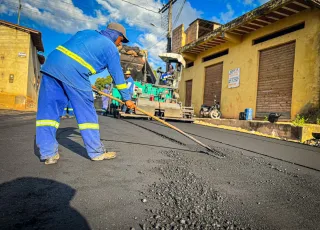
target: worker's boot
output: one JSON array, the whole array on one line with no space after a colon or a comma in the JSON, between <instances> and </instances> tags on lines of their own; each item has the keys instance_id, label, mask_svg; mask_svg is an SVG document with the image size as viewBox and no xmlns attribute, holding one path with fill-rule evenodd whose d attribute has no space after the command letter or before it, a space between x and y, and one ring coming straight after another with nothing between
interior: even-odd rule
<instances>
[{"instance_id":1,"label":"worker's boot","mask_svg":"<svg viewBox=\"0 0 320 230\"><path fill-rule=\"evenodd\" d=\"M94 158L92 158L93 161L97 161L108 160L116 158L116 152L107 152L105 153L104 153Z\"/></svg>"},{"instance_id":2,"label":"worker's boot","mask_svg":"<svg viewBox=\"0 0 320 230\"><path fill-rule=\"evenodd\" d=\"M56 164L60 157L58 152L57 154L52 157L49 158L45 160L45 164L48 165L52 164Z\"/></svg>"}]
</instances>

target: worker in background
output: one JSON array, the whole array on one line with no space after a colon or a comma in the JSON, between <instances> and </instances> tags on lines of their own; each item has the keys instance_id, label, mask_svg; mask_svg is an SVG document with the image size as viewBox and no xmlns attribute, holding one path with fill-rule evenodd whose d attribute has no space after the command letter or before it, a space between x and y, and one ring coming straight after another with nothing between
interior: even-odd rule
<instances>
[{"instance_id":1,"label":"worker in background","mask_svg":"<svg viewBox=\"0 0 320 230\"><path fill-rule=\"evenodd\" d=\"M103 96L102 94L102 108L103 114L105 117L108 113L109 101L110 100L109 97ZM105 85L103 91L104 93L109 94L110 94L110 85Z\"/></svg>"},{"instance_id":2,"label":"worker in background","mask_svg":"<svg viewBox=\"0 0 320 230\"><path fill-rule=\"evenodd\" d=\"M174 73L174 68L172 64L169 64L169 67L167 73L169 75L173 75Z\"/></svg>"},{"instance_id":3,"label":"worker in background","mask_svg":"<svg viewBox=\"0 0 320 230\"><path fill-rule=\"evenodd\" d=\"M126 82L128 91L129 91L130 99L131 101L134 93L134 81L131 75L131 71L127 70L124 75L125 75ZM123 105L122 112L126 113L128 108L126 105ZM133 113L131 112L133 112L131 108L130 107L128 113L131 114Z\"/></svg>"},{"instance_id":4,"label":"worker in background","mask_svg":"<svg viewBox=\"0 0 320 230\"><path fill-rule=\"evenodd\" d=\"M73 108L72 107L70 101L69 101L66 107L65 107L61 117L62 119L69 118L73 118L74 116Z\"/></svg>"},{"instance_id":5,"label":"worker in background","mask_svg":"<svg viewBox=\"0 0 320 230\"><path fill-rule=\"evenodd\" d=\"M86 30L78 32L65 43L59 46L49 54L45 63L42 67L41 71L43 75L40 88L38 103L38 109L36 121L36 143L40 150L40 158L45 161L45 164L56 164L59 158L58 147L58 143L56 139L56 132L59 126L60 116L69 100L73 106L75 116L89 157L94 161L99 161L107 159L112 159L116 157L116 152L106 152L104 147L100 140L98 119L94 105L93 93L89 79L90 76L101 72L107 69L112 77L116 87L120 92L125 103L128 108L134 108L134 104L131 99L124 77L120 63L120 56L117 47L123 43L127 43L126 30L122 25L115 23L110 23L106 29L99 32L94 30Z\"/></svg>"},{"instance_id":6,"label":"worker in background","mask_svg":"<svg viewBox=\"0 0 320 230\"><path fill-rule=\"evenodd\" d=\"M167 85L168 83L168 78L173 78L174 76L174 68L172 64L169 64L168 71L166 72L161 74L160 78L162 85Z\"/></svg>"}]
</instances>

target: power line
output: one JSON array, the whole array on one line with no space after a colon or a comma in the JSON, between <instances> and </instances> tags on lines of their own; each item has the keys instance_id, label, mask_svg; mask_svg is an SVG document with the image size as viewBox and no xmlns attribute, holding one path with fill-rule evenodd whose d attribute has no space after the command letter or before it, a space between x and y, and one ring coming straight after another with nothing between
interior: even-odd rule
<instances>
[{"instance_id":1,"label":"power line","mask_svg":"<svg viewBox=\"0 0 320 230\"><path fill-rule=\"evenodd\" d=\"M134 3L130 2L126 0L120 0L122 1L133 5L137 7L139 7L146 10L156 13L159 13L151 9L146 8ZM60 0L57 1L65 3L71 5L72 5L76 7L75 4L67 2ZM84 7L86 8L91 9L90 7ZM81 5L84 6L89 6L87 5ZM146 4L149 5L150 7L150 4Z\"/></svg>"},{"instance_id":2,"label":"power line","mask_svg":"<svg viewBox=\"0 0 320 230\"><path fill-rule=\"evenodd\" d=\"M146 49L148 50L152 48L161 42L167 37L164 36L168 33L166 32L162 34L157 38L161 38L156 43L152 44L148 47ZM19 7L18 3L16 6L12 1L7 2L5 1L7 0L2 0L2 4L4 2L6 2L6 5L10 6L17 9L19 8ZM72 18L68 18L68 20L75 21L85 21L85 22L89 21L93 21L94 20L86 19L82 19L71 17ZM27 9L23 8L20 10L24 11L27 10L35 13L39 13L40 12L33 9ZM135 24L143 26L145 26L146 25L141 23L141 24L136 22ZM58 17L58 16L51 12L52 15L56 17ZM40 0L36 0L34 1L38 1Z\"/></svg>"},{"instance_id":3,"label":"power line","mask_svg":"<svg viewBox=\"0 0 320 230\"><path fill-rule=\"evenodd\" d=\"M141 1L143 2L138 1L140 2L138 3L145 4L151 8L155 9L156 10L157 10L154 6L149 3L147 2L149 1L143 0Z\"/></svg>"},{"instance_id":4,"label":"power line","mask_svg":"<svg viewBox=\"0 0 320 230\"><path fill-rule=\"evenodd\" d=\"M73 21L78 20L76 21L92 22L95 20L93 19L85 19L77 17L67 16L69 17L65 20L63 21L69 20ZM18 3L16 6L13 1L8 0L4 0L1 2L6 2L6 4L12 7L19 7ZM40 12L33 9L30 9L28 8L27 10L34 13L38 13ZM56 16L50 9L44 9L49 12L54 16L58 17L60 16ZM141 25L139 26L144 26L147 24L143 24L141 23L135 22L134 24ZM66 10L67 8L55 7L58 9L62 10ZM43 3L39 0L34 0L32 1L39 3ZM25 7L21 9L24 11L26 11ZM73 4L67 3L70 5L72 5ZM126 1L124 0L123 0L121 1Z\"/></svg>"},{"instance_id":5,"label":"power line","mask_svg":"<svg viewBox=\"0 0 320 230\"><path fill-rule=\"evenodd\" d=\"M66 2L61 0L57 0L55 1L51 0L52 2L63 3L74 7L80 10L82 10L79 7L72 3ZM40 8L42 3L43 6L45 3L44 1L40 0L32 0L32 4L33 3L35 2L40 4ZM92 10L92 8L87 5L78 4L81 5L83 8L90 9ZM57 5L53 6L58 9L62 9L66 10L64 9L70 9L66 7L68 6L64 7L66 8L58 7Z\"/></svg>"},{"instance_id":6,"label":"power line","mask_svg":"<svg viewBox=\"0 0 320 230\"><path fill-rule=\"evenodd\" d=\"M143 50L147 50L147 51L155 46L161 42L166 38L167 32L166 32L159 36L160 38L160 40L146 48L142 48ZM134 60L134 56L129 63L130 65Z\"/></svg>"},{"instance_id":7,"label":"power line","mask_svg":"<svg viewBox=\"0 0 320 230\"><path fill-rule=\"evenodd\" d=\"M130 4L135 6L146 10L151 12L156 13L158 14L159 12L149 9L139 5L125 0L120 0L122 1Z\"/></svg>"},{"instance_id":8,"label":"power line","mask_svg":"<svg viewBox=\"0 0 320 230\"><path fill-rule=\"evenodd\" d=\"M82 3L84 2L77 2L77 6L78 5L84 6L83 7L88 9L92 9L92 8L88 6L90 5L84 4ZM66 4L71 5L75 7L78 7L74 5L76 4L68 2L60 0L55 1L58 2L60 2L61 4L61 2ZM43 1L39 0L36 2L43 3L41 2ZM33 2L36 0L32 0ZM50 0L52 1L54 0Z\"/></svg>"},{"instance_id":9,"label":"power line","mask_svg":"<svg viewBox=\"0 0 320 230\"><path fill-rule=\"evenodd\" d=\"M68 18L64 19L59 16L57 16L54 12L50 11L49 11L52 16L62 19L64 21L71 21L75 22L79 21L88 22L93 22L96 20L92 19L85 19L77 17L73 17L70 15L68 15ZM147 23L140 23L137 21L136 20L133 24L142 28L147 27L145 26L149 24ZM7 5L12 7L13 8L17 8L19 7L18 4L16 5L9 0L2 0L2 2L6 1L10 1L11 2L6 2ZM25 7L21 9L23 10L21 11L29 11L34 13L39 14L39 11L38 11L34 9L27 9ZM59 8L58 6L58 9L63 9L65 10L67 8ZM32 0L34 1L39 2L39 0ZM131 27L126 28L129 29L131 29ZM45 10L47 10L46 8Z\"/></svg>"},{"instance_id":10,"label":"power line","mask_svg":"<svg viewBox=\"0 0 320 230\"><path fill-rule=\"evenodd\" d=\"M159 37L161 38L158 42L153 44L149 47L146 49L150 49L154 46L161 42L165 37L162 37L168 32L164 32L166 33L160 35ZM70 18L68 18L68 20L75 21L85 21L85 22L89 21L93 21L94 20L86 19ZM18 9L18 3L17 5L13 4L13 2L9 1L11 2L6 2L7 5L12 7ZM35 13L40 13L37 11L32 9L28 9L27 10ZM145 26L145 24L140 23L136 22L134 23L141 26ZM56 17L59 17L56 15L51 12L52 15ZM23 11L25 11L26 9L24 8L20 9ZM7 0L2 0L2 3L6 1Z\"/></svg>"},{"instance_id":11,"label":"power line","mask_svg":"<svg viewBox=\"0 0 320 230\"><path fill-rule=\"evenodd\" d=\"M172 5L178 0L169 0L167 4L162 7L159 11L159 13L163 13L170 8L170 5Z\"/></svg>"},{"instance_id":12,"label":"power line","mask_svg":"<svg viewBox=\"0 0 320 230\"><path fill-rule=\"evenodd\" d=\"M186 2L186 0L184 0L184 1L179 11L179 12L176 17L174 22L174 26L175 26L180 16L184 6Z\"/></svg>"}]
</instances>

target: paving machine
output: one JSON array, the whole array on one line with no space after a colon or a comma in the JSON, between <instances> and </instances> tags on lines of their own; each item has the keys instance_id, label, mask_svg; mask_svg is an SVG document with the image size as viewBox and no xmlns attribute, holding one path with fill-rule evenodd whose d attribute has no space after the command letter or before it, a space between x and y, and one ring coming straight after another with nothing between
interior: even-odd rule
<instances>
[{"instance_id":1,"label":"paving machine","mask_svg":"<svg viewBox=\"0 0 320 230\"><path fill-rule=\"evenodd\" d=\"M170 72L170 74L164 72L159 69L156 74L150 66L147 60L147 52L135 47L129 47L127 46L120 51L121 55L121 64L124 71L130 70L135 83L135 91L132 99L138 107L165 120L176 120L193 122L194 110L192 107L184 107L180 101L179 103L178 85L181 79L182 68L185 67L185 61L181 55L172 53L165 53L158 56L166 63L175 63L176 67L174 71ZM138 111L134 111L130 114L121 112L121 105L116 101L112 99L110 106L110 111L116 118L125 117L144 117L149 118ZM120 100L121 98L120 92L116 88L112 88L112 95ZM161 77L166 74L166 78ZM156 78L155 74L159 75Z\"/></svg>"}]
</instances>

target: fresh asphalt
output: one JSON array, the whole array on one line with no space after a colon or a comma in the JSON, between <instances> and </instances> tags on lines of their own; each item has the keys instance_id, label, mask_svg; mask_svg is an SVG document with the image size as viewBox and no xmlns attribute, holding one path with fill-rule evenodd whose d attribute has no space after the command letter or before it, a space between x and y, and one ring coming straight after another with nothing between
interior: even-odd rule
<instances>
[{"instance_id":1,"label":"fresh asphalt","mask_svg":"<svg viewBox=\"0 0 320 230\"><path fill-rule=\"evenodd\" d=\"M319 149L312 147L247 134L184 123L172 123L222 153L226 157L220 160L202 152L200 148L190 140L154 121L136 120L129 119L119 120L109 117L99 117L101 140L107 149L118 153L118 158L109 161L92 162L87 157L75 119L62 120L57 135L61 157L57 165L46 166L38 160L39 153L35 144L35 120L33 115L16 114L13 116L0 114L0 225L4 229L127 229L155 228L150 218L149 210L161 210L161 201L150 187L168 178L163 177L166 166L185 168L202 183L211 188L220 196L222 201L213 205L221 211L220 218L238 223L245 228L258 229L317 229L320 223L319 216L320 210L319 193L320 195ZM181 221L184 229L191 229L195 226ZM176 183L183 183L184 178L174 174ZM189 198L197 203L197 197ZM174 213L177 207L171 207ZM207 217L209 227L211 219ZM217 229L223 226L215 225Z\"/></svg>"}]
</instances>

